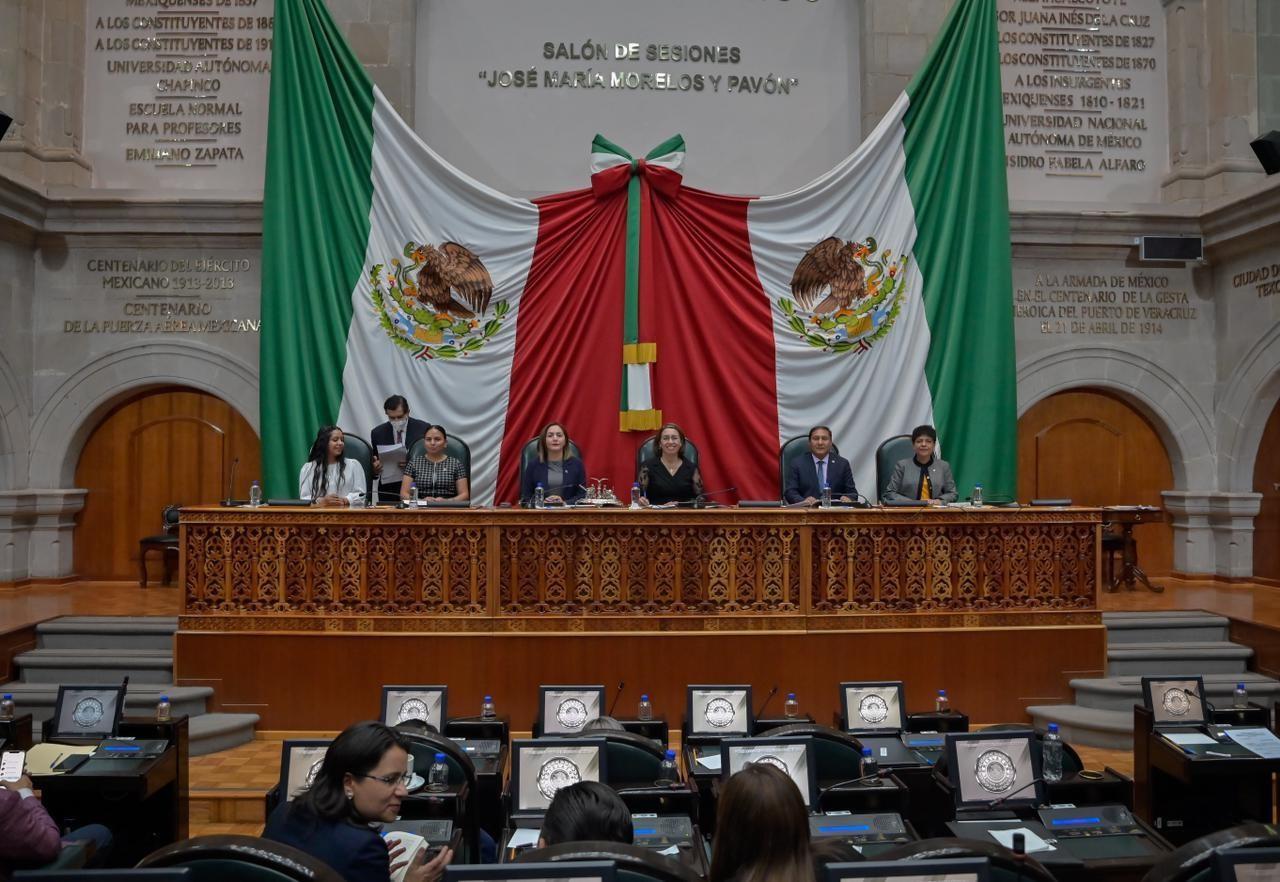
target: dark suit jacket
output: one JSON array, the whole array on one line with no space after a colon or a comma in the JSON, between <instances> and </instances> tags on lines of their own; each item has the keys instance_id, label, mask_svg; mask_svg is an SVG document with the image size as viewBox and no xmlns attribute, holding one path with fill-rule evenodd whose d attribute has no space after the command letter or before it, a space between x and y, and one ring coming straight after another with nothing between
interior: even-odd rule
<instances>
[{"instance_id":1,"label":"dark suit jacket","mask_svg":"<svg viewBox=\"0 0 1280 882\"><path fill-rule=\"evenodd\" d=\"M379 445L390 445L395 443L395 434L389 422L384 422L373 429L370 436L373 452L376 456ZM406 449L411 448L416 441L423 439L429 424L424 421L410 417L405 433L404 444ZM395 482L398 488L399 481Z\"/></svg>"},{"instance_id":2,"label":"dark suit jacket","mask_svg":"<svg viewBox=\"0 0 1280 882\"><path fill-rule=\"evenodd\" d=\"M281 803L270 817L263 832L263 837L298 848L328 865L348 882L388 882L390 875L390 862L385 842L380 835L368 826L362 826L348 820L328 821L316 819L300 811L290 811L294 803Z\"/></svg>"},{"instance_id":3,"label":"dark suit jacket","mask_svg":"<svg viewBox=\"0 0 1280 882\"><path fill-rule=\"evenodd\" d=\"M560 495L566 503L573 503L586 496L586 491L580 486L586 483L587 477L583 461L576 457L571 457L564 462L563 486ZM548 471L545 462L535 459L526 467L521 490L521 503L530 503L536 483L541 483L546 487L548 480Z\"/></svg>"},{"instance_id":4,"label":"dark suit jacket","mask_svg":"<svg viewBox=\"0 0 1280 882\"><path fill-rule=\"evenodd\" d=\"M792 462L788 472L784 497L788 503L798 503L809 497L819 499L821 495L821 488L818 481L817 471L812 453L807 451ZM843 495L856 500L856 489L849 461L833 453L827 453L827 481L830 487L833 499L838 499Z\"/></svg>"}]
</instances>

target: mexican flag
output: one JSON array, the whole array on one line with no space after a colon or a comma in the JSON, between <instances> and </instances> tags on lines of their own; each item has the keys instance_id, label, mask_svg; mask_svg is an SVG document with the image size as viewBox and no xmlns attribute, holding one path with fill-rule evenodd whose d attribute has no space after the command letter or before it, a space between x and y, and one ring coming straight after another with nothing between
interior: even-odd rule
<instances>
[{"instance_id":1,"label":"mexican flag","mask_svg":"<svg viewBox=\"0 0 1280 882\"><path fill-rule=\"evenodd\" d=\"M762 198L698 191L682 180L682 159L698 150L670 132L656 132L652 145L620 145L602 135L583 149L584 188L531 200L508 197L454 169L405 124L363 71L319 0L277 0L264 227L261 424L268 494L290 496L316 428L331 421L366 438L388 394L405 393L415 416L440 424L470 445L472 498L482 503L517 500L519 451L549 421L561 422L582 451L589 476L608 478L623 497L633 478L636 448L661 422L676 421L698 447L706 489L733 488L725 497L778 499L778 446L816 424L829 425L863 492L874 497L874 452L880 441L926 422L938 426L941 453L954 467L962 496L977 482L992 496L1014 492L1016 418L1009 233L994 0L958 0L920 71L871 135L839 166L794 192Z\"/></svg>"}]
</instances>

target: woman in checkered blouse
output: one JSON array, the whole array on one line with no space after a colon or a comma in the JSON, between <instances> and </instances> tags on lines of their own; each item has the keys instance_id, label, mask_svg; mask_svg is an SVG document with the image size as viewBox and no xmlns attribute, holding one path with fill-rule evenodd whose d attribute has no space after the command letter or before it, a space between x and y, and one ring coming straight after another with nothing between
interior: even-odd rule
<instances>
[{"instance_id":1,"label":"woman in checkered blouse","mask_svg":"<svg viewBox=\"0 0 1280 882\"><path fill-rule=\"evenodd\" d=\"M427 430L424 438L425 454L414 457L407 465L401 488L401 499L408 501L412 485L418 485L419 499L431 501L469 500L469 479L465 468L459 460L446 454L447 431L441 426L432 424Z\"/></svg>"}]
</instances>

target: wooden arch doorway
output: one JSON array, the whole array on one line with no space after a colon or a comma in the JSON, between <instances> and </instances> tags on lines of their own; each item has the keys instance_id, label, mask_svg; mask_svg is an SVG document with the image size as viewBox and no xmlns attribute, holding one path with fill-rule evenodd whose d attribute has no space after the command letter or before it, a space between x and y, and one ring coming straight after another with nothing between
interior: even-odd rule
<instances>
[{"instance_id":1,"label":"wooden arch doorway","mask_svg":"<svg viewBox=\"0 0 1280 882\"><path fill-rule=\"evenodd\" d=\"M1138 504L1163 506L1161 491L1174 489L1169 455L1151 423L1127 402L1107 392L1089 388L1057 393L1033 405L1018 421L1018 498L1069 498L1081 505ZM1135 532L1140 564L1148 573L1166 575L1172 570L1172 528L1163 522L1136 527Z\"/></svg>"},{"instance_id":2,"label":"wooden arch doorway","mask_svg":"<svg viewBox=\"0 0 1280 882\"><path fill-rule=\"evenodd\" d=\"M1259 513L1256 518L1253 540L1253 577L1271 584L1280 584L1280 402L1273 408L1264 429L1255 460L1252 490L1262 495Z\"/></svg>"},{"instance_id":3,"label":"wooden arch doorway","mask_svg":"<svg viewBox=\"0 0 1280 882\"><path fill-rule=\"evenodd\" d=\"M76 486L87 489L84 508L78 515L74 538L75 572L82 578L108 580L137 580L139 573L139 539L161 532L161 513L168 504L212 503L225 496L232 463L237 459L235 494L246 497L248 484L261 476L259 439L247 420L225 401L211 394L184 387L169 386L148 389L122 398L108 411L87 439L76 468ZM158 582L162 575L159 557L152 555L148 578Z\"/></svg>"}]
</instances>

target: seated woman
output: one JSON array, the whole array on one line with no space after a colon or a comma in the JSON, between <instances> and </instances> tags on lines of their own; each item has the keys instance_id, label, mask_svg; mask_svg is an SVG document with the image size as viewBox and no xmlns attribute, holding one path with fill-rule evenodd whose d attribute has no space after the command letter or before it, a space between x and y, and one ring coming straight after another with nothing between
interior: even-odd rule
<instances>
[{"instance_id":1,"label":"seated woman","mask_svg":"<svg viewBox=\"0 0 1280 882\"><path fill-rule=\"evenodd\" d=\"M538 460L525 467L521 491L521 503L526 504L532 500L537 483L543 484L545 501L550 504L569 504L584 498L587 493L583 487L587 479L585 467L582 461L569 453L569 438L563 425L556 421L546 425L539 436L537 446Z\"/></svg>"},{"instance_id":2,"label":"seated woman","mask_svg":"<svg viewBox=\"0 0 1280 882\"><path fill-rule=\"evenodd\" d=\"M640 501L642 505L663 505L668 503L692 501L703 492L703 483L698 466L684 458L686 442L684 432L675 423L666 423L660 430L658 436L658 455L642 462L638 479L642 495Z\"/></svg>"},{"instance_id":3,"label":"seated woman","mask_svg":"<svg viewBox=\"0 0 1280 882\"><path fill-rule=\"evenodd\" d=\"M631 813L616 792L605 784L592 781L581 781L556 791L540 829L539 847L579 841L602 841L632 843L635 834Z\"/></svg>"},{"instance_id":4,"label":"seated woman","mask_svg":"<svg viewBox=\"0 0 1280 882\"><path fill-rule=\"evenodd\" d=\"M752 763L732 776L720 790L709 882L812 882L814 875L807 811L800 791L786 773L768 763Z\"/></svg>"},{"instance_id":5,"label":"seated woman","mask_svg":"<svg viewBox=\"0 0 1280 882\"><path fill-rule=\"evenodd\" d=\"M420 499L430 501L469 500L469 479L464 466L459 460L445 453L447 437L444 427L431 424L424 437L425 454L413 458L406 467L400 491L401 500L408 500L412 486L417 485Z\"/></svg>"},{"instance_id":6,"label":"seated woman","mask_svg":"<svg viewBox=\"0 0 1280 882\"><path fill-rule=\"evenodd\" d=\"M313 501L318 506L350 506L353 500L363 496L367 487L366 475L360 463L344 458L345 441L342 430L335 426L327 426L320 429L299 477L299 498Z\"/></svg>"},{"instance_id":7,"label":"seated woman","mask_svg":"<svg viewBox=\"0 0 1280 882\"><path fill-rule=\"evenodd\" d=\"M370 721L351 725L332 741L310 788L290 802L282 802L268 820L262 836L298 848L331 866L346 882L386 882L405 862L395 860L404 850L385 841L370 825L397 820L406 792L408 753L402 736L380 723ZM452 860L452 850L445 848L429 862L425 860L426 851L420 851L406 868L405 882L434 882L442 877L444 867Z\"/></svg>"}]
</instances>

